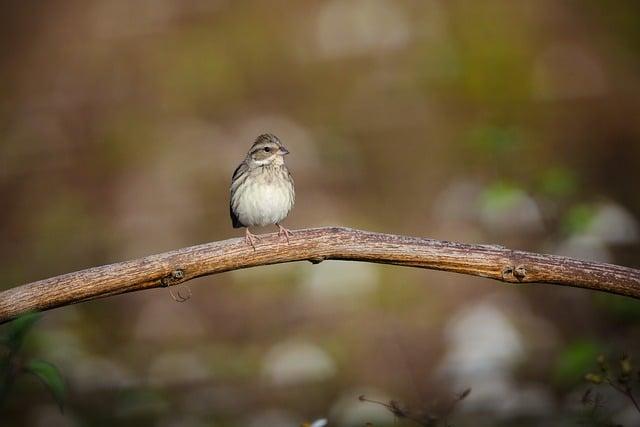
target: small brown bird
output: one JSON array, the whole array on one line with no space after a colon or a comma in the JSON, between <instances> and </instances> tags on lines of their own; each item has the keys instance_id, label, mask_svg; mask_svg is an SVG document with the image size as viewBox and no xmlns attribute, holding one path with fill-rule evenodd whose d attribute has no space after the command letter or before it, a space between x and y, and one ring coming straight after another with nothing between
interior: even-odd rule
<instances>
[{"instance_id":1,"label":"small brown bird","mask_svg":"<svg viewBox=\"0 0 640 427\"><path fill-rule=\"evenodd\" d=\"M280 236L284 235L288 243L291 232L280 224L286 217L292 208L295 201L294 182L284 162L284 158L289 152L274 134L262 134L256 139L244 160L233 173L230 191L230 214L232 222L234 228L246 227L245 241L255 249L255 241L261 239L250 232L249 227L270 225L274 224L278 226Z\"/></svg>"}]
</instances>

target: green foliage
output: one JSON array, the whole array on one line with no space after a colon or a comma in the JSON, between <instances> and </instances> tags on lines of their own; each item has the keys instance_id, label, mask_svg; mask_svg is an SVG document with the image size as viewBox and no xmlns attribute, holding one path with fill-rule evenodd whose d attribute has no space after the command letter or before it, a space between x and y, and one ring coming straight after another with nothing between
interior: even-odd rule
<instances>
[{"instance_id":1,"label":"green foliage","mask_svg":"<svg viewBox=\"0 0 640 427\"><path fill-rule=\"evenodd\" d=\"M10 352L17 353L22 345L26 336L36 322L39 320L40 316L38 313L29 313L16 319L10 323L8 330L5 335L0 338L0 342L8 348Z\"/></svg>"},{"instance_id":2,"label":"green foliage","mask_svg":"<svg viewBox=\"0 0 640 427\"><path fill-rule=\"evenodd\" d=\"M594 301L596 305L604 310L608 314L620 320L631 322L635 322L640 320L640 301L623 296L601 293L594 294Z\"/></svg>"},{"instance_id":3,"label":"green foliage","mask_svg":"<svg viewBox=\"0 0 640 427\"><path fill-rule=\"evenodd\" d=\"M36 359L32 359L24 366L24 371L32 374L39 378L55 399L61 411L63 410L64 397L66 393L66 386L58 368L54 365L48 362Z\"/></svg>"},{"instance_id":4,"label":"green foliage","mask_svg":"<svg viewBox=\"0 0 640 427\"><path fill-rule=\"evenodd\" d=\"M544 171L541 176L539 182L539 188L541 193L548 196L557 198L562 197L567 197L576 193L578 186L578 180L574 172L567 168L561 167L553 167Z\"/></svg>"},{"instance_id":5,"label":"green foliage","mask_svg":"<svg viewBox=\"0 0 640 427\"><path fill-rule=\"evenodd\" d=\"M16 380L26 374L35 375L45 386L53 396L62 412L66 387L59 370L51 363L41 360L30 358L24 355L22 349L26 337L40 317L39 313L30 313L16 319L8 325L6 332L0 338L0 407L5 403Z\"/></svg>"},{"instance_id":6,"label":"green foliage","mask_svg":"<svg viewBox=\"0 0 640 427\"><path fill-rule=\"evenodd\" d=\"M498 153L509 149L520 144L522 142L516 129L508 127L488 126L481 126L473 129L467 138L468 144L481 152Z\"/></svg>"},{"instance_id":7,"label":"green foliage","mask_svg":"<svg viewBox=\"0 0 640 427\"><path fill-rule=\"evenodd\" d=\"M481 203L484 209L490 212L499 213L511 208L519 201L523 194L521 189L511 183L505 182L497 182L486 188L481 197Z\"/></svg>"},{"instance_id":8,"label":"green foliage","mask_svg":"<svg viewBox=\"0 0 640 427\"><path fill-rule=\"evenodd\" d=\"M595 214L595 210L592 206L585 204L580 204L571 208L563 220L562 227L567 234L575 234L586 230L592 221Z\"/></svg>"},{"instance_id":9,"label":"green foliage","mask_svg":"<svg viewBox=\"0 0 640 427\"><path fill-rule=\"evenodd\" d=\"M562 350L556 359L554 369L554 379L557 384L564 386L569 386L577 384L583 376L585 371L589 369L600 352L600 348L595 342L582 340L571 343Z\"/></svg>"}]
</instances>

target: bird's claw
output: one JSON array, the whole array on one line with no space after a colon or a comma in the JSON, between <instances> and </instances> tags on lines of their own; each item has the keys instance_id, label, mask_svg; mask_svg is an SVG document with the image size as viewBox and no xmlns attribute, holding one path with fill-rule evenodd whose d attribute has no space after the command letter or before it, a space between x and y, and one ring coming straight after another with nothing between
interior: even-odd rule
<instances>
[{"instance_id":1,"label":"bird's claw","mask_svg":"<svg viewBox=\"0 0 640 427\"><path fill-rule=\"evenodd\" d=\"M248 228L247 227L245 235L245 239L246 243L250 245L254 250L255 252L256 248L255 243L256 241L260 241L260 238L256 235L250 232Z\"/></svg>"},{"instance_id":2,"label":"bird's claw","mask_svg":"<svg viewBox=\"0 0 640 427\"><path fill-rule=\"evenodd\" d=\"M276 224L279 229L278 234L281 238L282 235L284 235L287 241L287 243L290 243L290 237L293 233L291 231L284 227L279 224Z\"/></svg>"}]
</instances>

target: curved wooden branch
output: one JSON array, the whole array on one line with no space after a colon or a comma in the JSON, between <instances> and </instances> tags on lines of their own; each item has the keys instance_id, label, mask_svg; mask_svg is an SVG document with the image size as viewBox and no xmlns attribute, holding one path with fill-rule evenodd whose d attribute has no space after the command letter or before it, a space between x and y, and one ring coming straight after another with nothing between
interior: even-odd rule
<instances>
[{"instance_id":1,"label":"curved wooden branch","mask_svg":"<svg viewBox=\"0 0 640 427\"><path fill-rule=\"evenodd\" d=\"M263 235L255 250L238 238L194 246L134 260L87 269L19 286L0 293L0 323L6 322L24 313L52 308L123 293L179 284L197 277L255 266L306 260L316 264L324 260L344 260L380 263L448 271L490 278L509 283L544 283L578 287L634 297L640 299L640 270L614 265L512 250L497 245L472 245L363 231L346 228L328 227L295 231L289 244L275 233Z\"/></svg>"}]
</instances>

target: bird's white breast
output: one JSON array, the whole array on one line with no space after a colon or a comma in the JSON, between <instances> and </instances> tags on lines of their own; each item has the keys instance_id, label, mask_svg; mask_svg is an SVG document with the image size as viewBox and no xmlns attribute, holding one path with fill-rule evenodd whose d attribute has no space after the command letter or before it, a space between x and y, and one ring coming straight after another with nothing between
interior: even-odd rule
<instances>
[{"instance_id":1,"label":"bird's white breast","mask_svg":"<svg viewBox=\"0 0 640 427\"><path fill-rule=\"evenodd\" d=\"M290 183L283 180L266 181L261 179L246 181L236 194L235 207L236 214L240 222L246 226L263 226L275 224L280 222L285 218L292 207L293 201L293 190Z\"/></svg>"}]
</instances>

